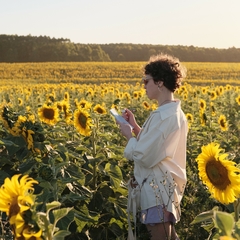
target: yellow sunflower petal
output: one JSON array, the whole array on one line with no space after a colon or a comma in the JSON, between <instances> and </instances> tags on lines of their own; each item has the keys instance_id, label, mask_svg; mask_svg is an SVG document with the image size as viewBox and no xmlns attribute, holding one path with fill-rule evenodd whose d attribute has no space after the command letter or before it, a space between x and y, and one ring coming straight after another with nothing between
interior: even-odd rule
<instances>
[{"instance_id":1,"label":"yellow sunflower petal","mask_svg":"<svg viewBox=\"0 0 240 240\"><path fill-rule=\"evenodd\" d=\"M199 176L203 182L208 188L213 197L223 204L231 203L237 199L240 194L240 169L236 167L234 162L226 159L229 154L221 153L222 149L219 148L220 145L215 143L211 143L206 146L202 146L202 152L196 159L198 163Z\"/></svg>"},{"instance_id":2,"label":"yellow sunflower petal","mask_svg":"<svg viewBox=\"0 0 240 240\"><path fill-rule=\"evenodd\" d=\"M80 134L84 135L85 136L90 136L91 132L92 120L88 112L82 108L80 109L75 110L74 115L74 125Z\"/></svg>"},{"instance_id":3,"label":"yellow sunflower petal","mask_svg":"<svg viewBox=\"0 0 240 240\"><path fill-rule=\"evenodd\" d=\"M33 184L39 183L37 181L33 179L28 177L28 175L23 176L19 181L20 174L16 174L18 175L14 175L11 179L7 178L5 180L3 185L1 186L0 191L0 210L6 213L10 218L17 215L20 212L26 211L34 202L34 198L32 194L33 190Z\"/></svg>"}]
</instances>

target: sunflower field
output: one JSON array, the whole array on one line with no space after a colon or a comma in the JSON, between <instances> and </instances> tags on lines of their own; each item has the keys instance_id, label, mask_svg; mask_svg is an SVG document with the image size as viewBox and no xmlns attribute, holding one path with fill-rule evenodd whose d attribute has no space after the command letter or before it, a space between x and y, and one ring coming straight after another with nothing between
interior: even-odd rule
<instances>
[{"instance_id":1,"label":"sunflower field","mask_svg":"<svg viewBox=\"0 0 240 240\"><path fill-rule=\"evenodd\" d=\"M97 84L111 82L117 82L136 83L142 76L142 68L145 62L44 62L42 63L0 63L0 78L2 83L6 85L20 83L20 84L35 83L57 83L55 84L64 83L90 83ZM240 63L224 63L202 62L187 62L183 64L187 67L187 77L186 81L191 84L201 85L214 83L229 84L235 85L240 83L240 77L239 73L240 69Z\"/></svg>"},{"instance_id":2,"label":"sunflower field","mask_svg":"<svg viewBox=\"0 0 240 240\"><path fill-rule=\"evenodd\" d=\"M120 113L125 108L132 109L139 124L143 124L149 113L157 108L157 103L149 100L140 81L141 75L139 63L128 76L124 75L125 70L131 68L131 66L123 65L121 73L113 71L111 76L107 78L99 66L98 72L91 81L85 75L64 81L57 81L59 69L55 69L55 79L46 76L44 71L37 74L38 78L32 77L28 63L21 68L0 64L1 83L0 88L0 208L1 217L0 239L91 240L123 240L127 239L128 224L127 213L127 183L133 172L133 164L123 157L123 151L127 140L119 134L119 129L109 111L113 107ZM182 211L181 221L175 225L180 239L192 240L213 239L240 239L239 205L240 183L240 155L240 97L239 76L235 73L238 66L233 64L227 75L227 68L214 66L225 75L202 65L202 72L193 71L195 64L190 64L192 80L188 79L175 93L175 97L181 100L182 108L186 115L189 126L187 149L187 173L188 181L181 207ZM137 224L137 235L139 240L149 240L147 231L141 224ZM102 71L103 77L95 77ZM97 62L93 64L93 68L98 66ZM70 71L65 64L66 72ZM14 71L7 69L14 67ZM30 74L27 79L26 72Z\"/></svg>"}]
</instances>

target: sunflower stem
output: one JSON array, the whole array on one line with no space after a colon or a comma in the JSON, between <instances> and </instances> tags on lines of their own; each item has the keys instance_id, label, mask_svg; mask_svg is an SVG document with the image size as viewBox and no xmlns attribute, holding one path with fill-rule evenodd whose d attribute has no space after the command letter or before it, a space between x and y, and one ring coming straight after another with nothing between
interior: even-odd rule
<instances>
[{"instance_id":1,"label":"sunflower stem","mask_svg":"<svg viewBox=\"0 0 240 240\"><path fill-rule=\"evenodd\" d=\"M234 201L233 205L234 205L235 221L236 222L238 222L239 218L240 203L240 199L239 198L235 201Z\"/></svg>"},{"instance_id":2,"label":"sunflower stem","mask_svg":"<svg viewBox=\"0 0 240 240\"><path fill-rule=\"evenodd\" d=\"M93 155L94 160L96 156L96 130L94 127L92 134L92 141ZM94 161L93 170L93 186L95 190L96 187L96 166L97 168L96 163L96 161Z\"/></svg>"}]
</instances>

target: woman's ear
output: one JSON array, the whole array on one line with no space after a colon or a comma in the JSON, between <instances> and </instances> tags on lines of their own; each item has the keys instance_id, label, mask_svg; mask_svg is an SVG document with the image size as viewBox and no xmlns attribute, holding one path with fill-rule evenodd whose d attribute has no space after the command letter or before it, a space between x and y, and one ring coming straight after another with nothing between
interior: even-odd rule
<instances>
[{"instance_id":1,"label":"woman's ear","mask_svg":"<svg viewBox=\"0 0 240 240\"><path fill-rule=\"evenodd\" d=\"M159 81L157 85L158 85L158 88L161 88L163 85L163 81Z\"/></svg>"}]
</instances>

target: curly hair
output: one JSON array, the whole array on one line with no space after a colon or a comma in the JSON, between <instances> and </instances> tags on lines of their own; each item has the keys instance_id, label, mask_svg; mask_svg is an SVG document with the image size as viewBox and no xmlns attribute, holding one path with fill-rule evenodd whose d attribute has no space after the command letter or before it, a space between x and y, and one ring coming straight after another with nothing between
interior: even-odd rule
<instances>
[{"instance_id":1,"label":"curly hair","mask_svg":"<svg viewBox=\"0 0 240 240\"><path fill-rule=\"evenodd\" d=\"M151 56L148 63L144 66L144 73L152 76L154 81L156 84L160 81L162 81L165 87L169 89L172 93L173 92L178 88L181 86L182 79L183 80L186 76L187 69L180 63L179 59L173 56L166 54L159 54L157 55Z\"/></svg>"}]
</instances>

